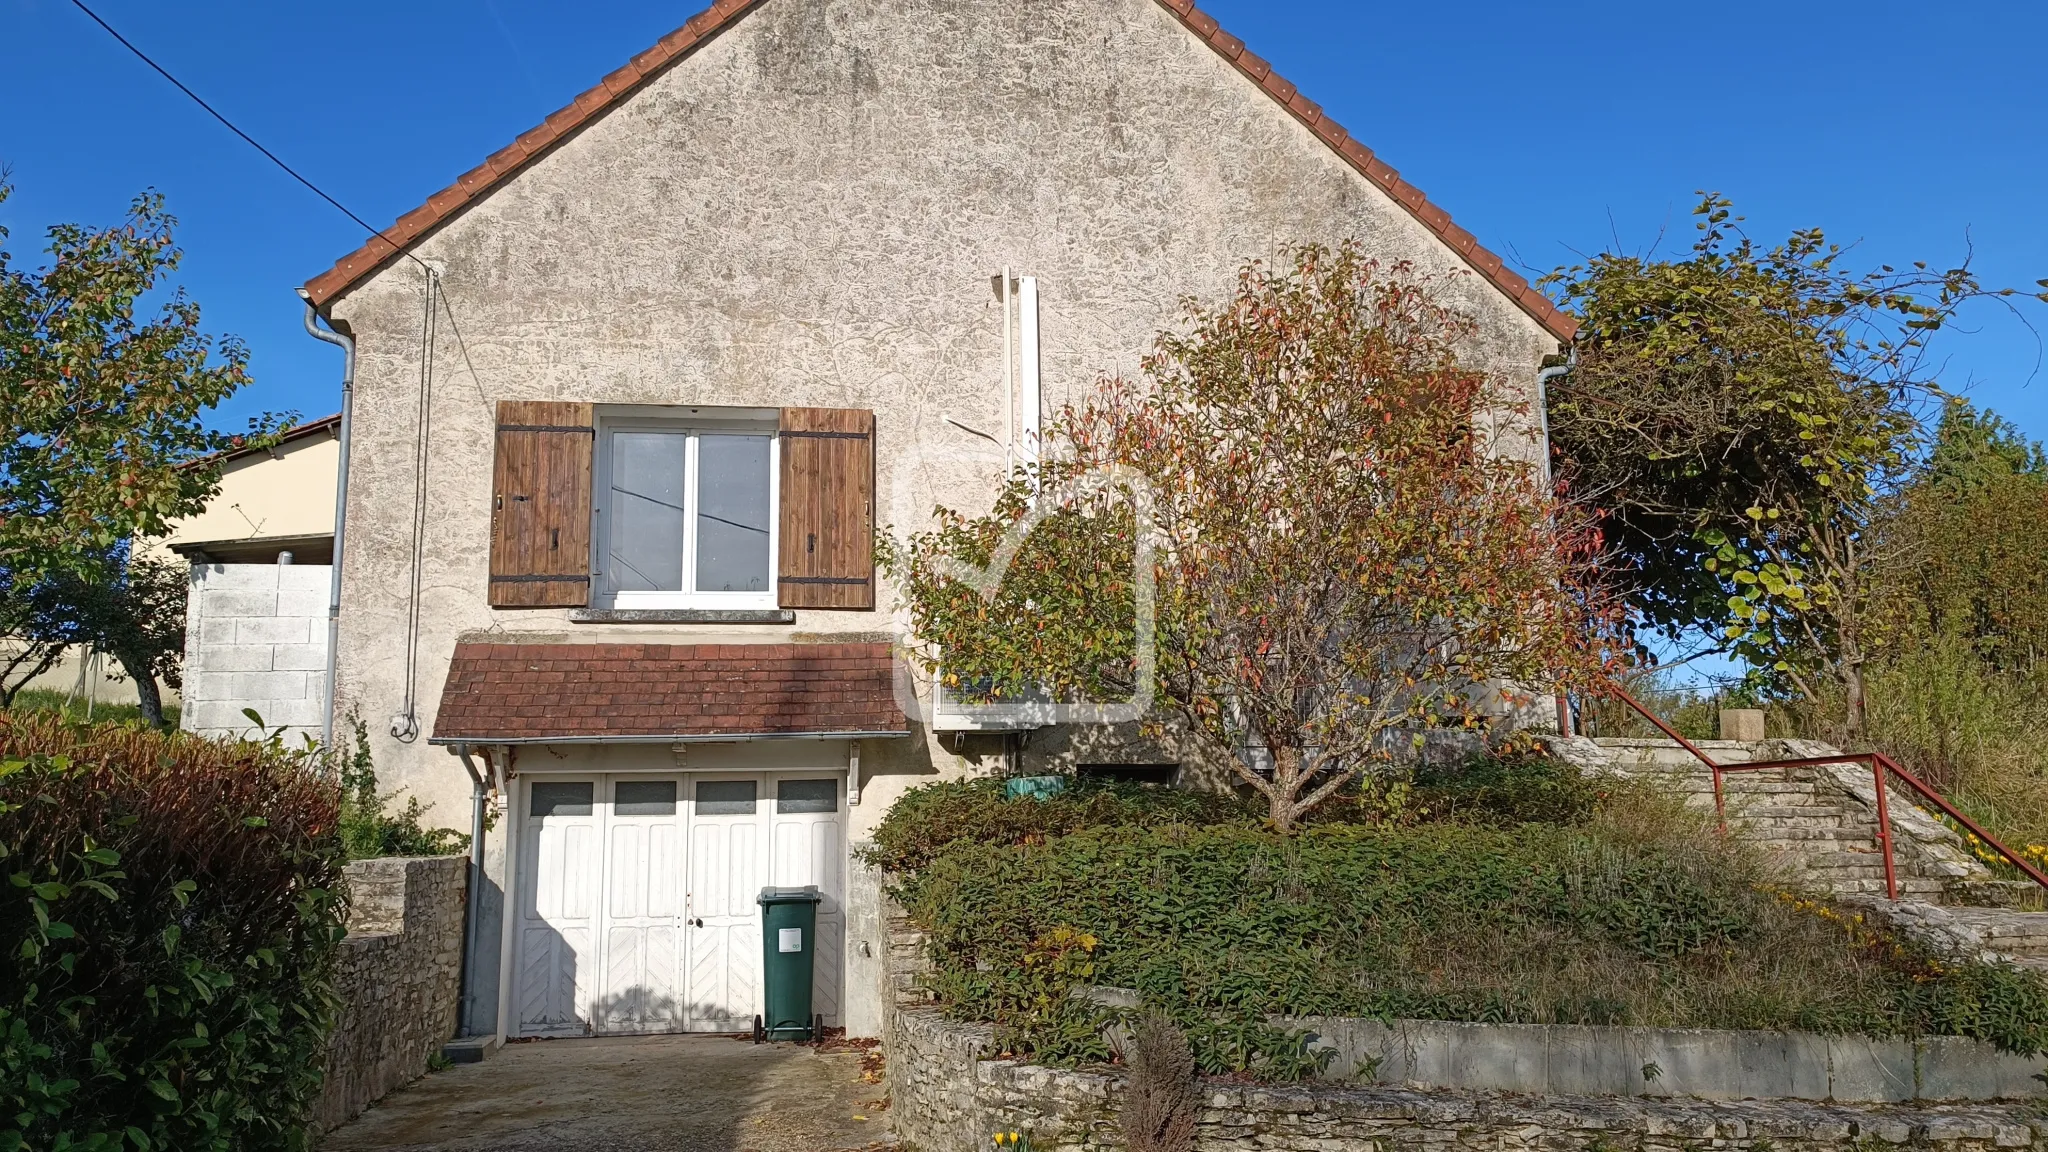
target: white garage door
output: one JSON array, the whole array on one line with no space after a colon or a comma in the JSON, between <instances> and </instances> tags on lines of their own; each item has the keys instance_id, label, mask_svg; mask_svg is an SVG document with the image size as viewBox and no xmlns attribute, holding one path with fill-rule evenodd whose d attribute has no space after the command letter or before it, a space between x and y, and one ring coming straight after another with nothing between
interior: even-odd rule
<instances>
[{"instance_id":1,"label":"white garage door","mask_svg":"<svg viewBox=\"0 0 2048 1152\"><path fill-rule=\"evenodd\" d=\"M820 893L814 1009L837 1025L843 984L844 866L843 776L790 772L677 776L615 775L526 780L518 852L513 999L515 1034L529 1036L748 1030L760 1011L762 953L757 895L763 886L818 886Z\"/></svg>"}]
</instances>

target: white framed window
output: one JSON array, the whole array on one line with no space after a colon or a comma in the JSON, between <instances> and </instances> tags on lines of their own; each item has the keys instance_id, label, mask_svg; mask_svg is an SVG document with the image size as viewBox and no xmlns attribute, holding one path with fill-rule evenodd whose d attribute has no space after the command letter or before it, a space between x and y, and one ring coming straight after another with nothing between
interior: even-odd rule
<instances>
[{"instance_id":1,"label":"white framed window","mask_svg":"<svg viewBox=\"0 0 2048 1152\"><path fill-rule=\"evenodd\" d=\"M619 609L706 608L752 609L777 607L779 444L774 421L736 416L710 419L656 418L628 415L599 421L596 469L597 592L607 605Z\"/></svg>"}]
</instances>

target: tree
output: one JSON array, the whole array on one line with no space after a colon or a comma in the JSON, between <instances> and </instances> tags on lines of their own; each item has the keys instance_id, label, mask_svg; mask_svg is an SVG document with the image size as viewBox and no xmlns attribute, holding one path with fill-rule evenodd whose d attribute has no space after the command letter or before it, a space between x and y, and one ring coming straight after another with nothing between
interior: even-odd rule
<instances>
[{"instance_id":1,"label":"tree","mask_svg":"<svg viewBox=\"0 0 2048 1152\"><path fill-rule=\"evenodd\" d=\"M136 684L140 714L151 726L165 727L159 682L179 687L184 643L189 569L184 564L146 556L132 556L124 544L84 564L85 576L68 570L35 577L9 573L5 592L0 594L0 623L21 647L10 666L0 669L0 705L10 706L21 687L44 672L66 648L87 647L114 657L125 675Z\"/></svg>"},{"instance_id":2,"label":"tree","mask_svg":"<svg viewBox=\"0 0 2048 1152\"><path fill-rule=\"evenodd\" d=\"M1551 390L1552 447L1579 494L1603 507L1614 568L1628 574L1627 599L1641 621L1676 642L1702 633L1749 665L1756 681L1819 701L1832 680L1846 701L1845 734L1853 740L1866 727L1864 668L1881 638L1871 635L1872 574L1886 539L1873 529L1912 470L1921 445L1920 412L1938 392L1926 359L1928 340L1968 302L1990 296L1968 268L1842 271L1844 251L1817 230L1797 231L1782 245L1765 249L1742 233L1726 199L1708 194L1697 209L1700 236L1688 256L1673 261L1607 253L1548 278L1583 319L1576 368Z\"/></svg>"},{"instance_id":3,"label":"tree","mask_svg":"<svg viewBox=\"0 0 2048 1152\"><path fill-rule=\"evenodd\" d=\"M1990 411L1980 411L1961 398L1953 398L1945 405L1921 481L1939 488L1962 491L1986 487L2016 475L2048 482L2048 455L2038 443L2029 442L2017 427Z\"/></svg>"},{"instance_id":4,"label":"tree","mask_svg":"<svg viewBox=\"0 0 2048 1152\"><path fill-rule=\"evenodd\" d=\"M2000 418L1954 400L1946 407L1925 466L1893 503L1879 530L1887 542L1876 578L1877 617L1892 635L1912 644L1949 636L1965 643L1987 673L2032 676L2048 655L2048 466L2041 449Z\"/></svg>"},{"instance_id":5,"label":"tree","mask_svg":"<svg viewBox=\"0 0 2048 1152\"><path fill-rule=\"evenodd\" d=\"M1232 298L1213 308L1188 300L1182 330L1161 335L1139 382L1107 379L1093 400L1061 414L1042 465L1010 476L991 514L971 518L939 509L940 527L884 549L910 616L921 662L953 690L988 700L1042 689L1063 700L1131 696L1154 671L1158 703L1147 729L1190 742L1267 799L1272 825L1282 831L1432 726L1476 727L1499 682L1586 682L1604 670L1613 629L1592 574L1589 521L1576 507L1552 501L1534 465L1497 450L1486 432L1515 409L1486 375L1460 364L1454 349L1474 325L1436 301L1433 284L1400 265L1386 271L1349 246L1298 249L1289 268L1244 267ZM999 581L977 589L962 573L1006 558Z\"/></svg>"},{"instance_id":6,"label":"tree","mask_svg":"<svg viewBox=\"0 0 2048 1152\"><path fill-rule=\"evenodd\" d=\"M102 230L62 224L49 229L49 266L30 272L13 267L0 228L0 406L8 417L8 434L0 440L0 565L21 579L65 572L81 577L110 574L93 566L104 563L121 541L161 534L171 520L198 512L218 487L218 469L209 458L269 435L284 423L268 416L251 421L249 437L224 434L204 427L202 416L248 383L246 348L232 336L217 341L201 332L199 307L180 291L173 292L154 317L138 317L142 298L178 267L180 256L160 194L138 196L123 224ZM0 201L11 190L0 179Z\"/></svg>"}]
</instances>

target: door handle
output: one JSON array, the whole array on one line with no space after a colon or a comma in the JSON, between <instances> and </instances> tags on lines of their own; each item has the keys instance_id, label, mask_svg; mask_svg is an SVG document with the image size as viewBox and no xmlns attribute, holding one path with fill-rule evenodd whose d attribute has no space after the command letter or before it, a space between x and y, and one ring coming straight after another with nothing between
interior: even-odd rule
<instances>
[{"instance_id":1,"label":"door handle","mask_svg":"<svg viewBox=\"0 0 2048 1152\"><path fill-rule=\"evenodd\" d=\"M704 926L702 918L695 918L689 921L691 927L700 928Z\"/></svg>"}]
</instances>

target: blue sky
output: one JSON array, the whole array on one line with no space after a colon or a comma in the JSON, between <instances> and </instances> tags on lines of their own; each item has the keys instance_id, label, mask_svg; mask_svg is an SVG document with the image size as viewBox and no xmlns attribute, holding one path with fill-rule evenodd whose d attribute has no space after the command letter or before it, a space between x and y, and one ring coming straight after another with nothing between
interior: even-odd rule
<instances>
[{"instance_id":1,"label":"blue sky","mask_svg":"<svg viewBox=\"0 0 2048 1152\"><path fill-rule=\"evenodd\" d=\"M1212 13L1497 251L1534 273L1608 247L1686 246L1697 188L1728 192L1760 238L1815 224L1859 246L1868 262L1956 261L1970 245L1986 281L2025 287L2048 274L2048 96L2038 52L2048 41L2048 5L2013 2L1933 6L1879 1L1694 5L1441 0L1425 5L1333 0L1207 0ZM95 0L101 14L242 126L373 223L389 223L688 17L700 4L586 0L573 6L529 0L367 0L345 7L221 0ZM0 0L0 163L11 168L17 192L0 210L18 260L27 261L51 221L114 222L137 191L152 185L167 194L188 256L179 277L205 308L208 328L247 339L257 384L224 414L293 409L314 417L335 406L336 353L304 337L293 288L360 244L362 232L206 117L63 0ZM2039 341L2026 325L1988 308L1945 344L1947 381L2048 440L2048 382ZM2048 332L2048 307L2032 308L2033 322Z\"/></svg>"}]
</instances>

